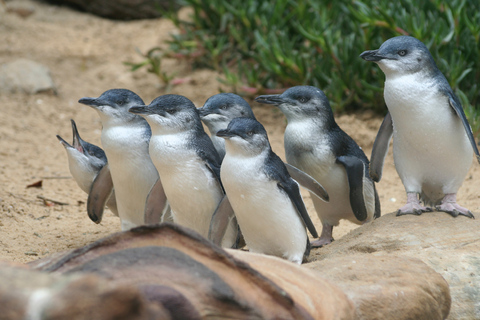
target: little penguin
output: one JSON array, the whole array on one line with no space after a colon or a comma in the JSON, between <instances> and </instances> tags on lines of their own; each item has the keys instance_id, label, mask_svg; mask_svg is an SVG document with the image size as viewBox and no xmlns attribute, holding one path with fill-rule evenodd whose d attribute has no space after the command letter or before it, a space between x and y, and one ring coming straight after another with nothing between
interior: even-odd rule
<instances>
[{"instance_id":1,"label":"little penguin","mask_svg":"<svg viewBox=\"0 0 480 320\"><path fill-rule=\"evenodd\" d=\"M56 137L64 147L67 153L69 168L71 174L78 185L83 191L89 194L92 184L99 172L107 163L107 159L105 153L101 148L86 141L81 138L74 120L72 118L71 123L73 135L73 141L71 145L58 135ZM107 207L118 217L118 213L114 190L107 203ZM103 216L99 216L98 219L101 220Z\"/></svg>"},{"instance_id":2,"label":"little penguin","mask_svg":"<svg viewBox=\"0 0 480 320\"><path fill-rule=\"evenodd\" d=\"M257 102L278 106L287 118L288 123L284 135L284 144L287 162L310 175L322 185L329 194L329 203L312 196L312 200L318 216L323 226L320 238L311 243L312 247L320 247L328 244L333 241L332 233L333 227L338 225L341 219L346 219L357 224L362 224L380 216L380 204L374 183L369 175L369 162L363 151L352 138L339 127L336 122L328 100L323 91L313 86L296 86L288 89L280 95L265 95L255 98Z\"/></svg>"},{"instance_id":3,"label":"little penguin","mask_svg":"<svg viewBox=\"0 0 480 320\"><path fill-rule=\"evenodd\" d=\"M159 178L158 173L150 157L148 148L151 135L151 131L149 125L142 117L129 113L128 109L134 105L143 104L143 100L135 93L126 89L109 89L97 98L81 98L78 102L94 108L98 112L103 126L101 136L101 141L108 160L108 165L103 168L95 180L92 186L87 207L91 216L95 216L95 208L101 207L100 199L105 199L108 191L112 186L107 182L110 178L115 189L117 204L122 230L127 230L131 228L145 224L145 208L146 200L152 188ZM158 206L162 208L167 205L166 198L162 188L157 188L155 195L161 199ZM107 172L101 172L107 168Z\"/></svg>"},{"instance_id":4,"label":"little penguin","mask_svg":"<svg viewBox=\"0 0 480 320\"><path fill-rule=\"evenodd\" d=\"M221 93L208 98L202 107L198 109L202 120L209 129L213 143L222 160L225 155L225 140L216 136L217 132L227 128L228 124L234 119L240 117L255 119L254 114L249 104L241 97L233 93ZM228 201L226 196L215 212L211 222L209 237L215 244L219 244L223 236L228 221L235 218L233 209ZM310 191L324 201L328 201L328 194L322 186L310 176L298 169L288 164L285 164L290 175L294 179L302 186Z\"/></svg>"},{"instance_id":5,"label":"little penguin","mask_svg":"<svg viewBox=\"0 0 480 320\"><path fill-rule=\"evenodd\" d=\"M218 205L224 196L223 188L220 178L220 159L209 137L204 130L197 108L189 99L180 95L168 94L156 98L148 106L144 105L133 106L129 109L130 113L143 116L150 125L152 132L149 149L150 155L159 173L167 197L170 204L174 222L195 230L203 236L207 237L212 216ZM221 245L225 247L231 247L236 243L237 233L237 227L234 222L230 221Z\"/></svg>"},{"instance_id":6,"label":"little penguin","mask_svg":"<svg viewBox=\"0 0 480 320\"><path fill-rule=\"evenodd\" d=\"M313 237L318 237L316 230L307 212L301 196L298 183L291 178L283 162L271 149L266 130L258 121L250 118L236 118L231 121L226 129L217 132L217 136L226 139L226 155L221 167L221 177L225 190L236 216L249 250L253 252L277 256L299 264L306 260L310 251L310 245L306 230L306 226Z\"/></svg>"},{"instance_id":7,"label":"little penguin","mask_svg":"<svg viewBox=\"0 0 480 320\"><path fill-rule=\"evenodd\" d=\"M254 114L249 104L239 95L232 93L220 93L209 97L202 107L198 109L200 114L201 119L205 124L210 132L210 138L222 161L225 155L225 140L216 136L216 133L220 130L226 129L231 120L240 117L246 117L255 119Z\"/></svg>"},{"instance_id":8,"label":"little penguin","mask_svg":"<svg viewBox=\"0 0 480 320\"><path fill-rule=\"evenodd\" d=\"M479 163L480 157L471 128L467 120L460 101L453 91L445 77L438 68L427 47L419 40L410 36L399 36L386 40L378 50L363 51L360 57L367 61L376 62L385 75L384 97L388 112L378 132L372 152L371 175L375 181L380 181L384 161L393 135L393 154L395 166L407 194L407 203L397 211L397 215L413 214L417 215L434 209L448 213L454 217L461 215L474 218L473 214L467 209L457 204L456 196L471 166L474 152Z\"/></svg>"}]
</instances>

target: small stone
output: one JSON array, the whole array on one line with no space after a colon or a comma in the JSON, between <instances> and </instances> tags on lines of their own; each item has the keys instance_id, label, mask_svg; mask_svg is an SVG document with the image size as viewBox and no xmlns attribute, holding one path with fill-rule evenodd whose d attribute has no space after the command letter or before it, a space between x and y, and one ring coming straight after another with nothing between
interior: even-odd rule
<instances>
[{"instance_id":1,"label":"small stone","mask_svg":"<svg viewBox=\"0 0 480 320\"><path fill-rule=\"evenodd\" d=\"M32 60L24 59L19 59L12 62L0 65L0 93L14 93L18 92L30 94L34 94L42 92L56 93L56 88L50 74L49 69L45 66Z\"/></svg>"}]
</instances>

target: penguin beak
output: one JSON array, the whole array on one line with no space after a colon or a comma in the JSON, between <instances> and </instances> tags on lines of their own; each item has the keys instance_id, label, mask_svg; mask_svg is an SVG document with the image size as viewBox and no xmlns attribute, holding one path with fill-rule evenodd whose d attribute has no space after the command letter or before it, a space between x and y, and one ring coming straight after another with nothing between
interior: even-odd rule
<instances>
[{"instance_id":1,"label":"penguin beak","mask_svg":"<svg viewBox=\"0 0 480 320\"><path fill-rule=\"evenodd\" d=\"M227 129L225 129L217 132L216 136L226 139L233 137L238 135L232 132Z\"/></svg>"},{"instance_id":2,"label":"penguin beak","mask_svg":"<svg viewBox=\"0 0 480 320\"><path fill-rule=\"evenodd\" d=\"M80 136L75 123L73 119L71 119L72 131L73 136L73 140L72 147L76 149L80 152L84 153L84 149L82 145Z\"/></svg>"},{"instance_id":3,"label":"penguin beak","mask_svg":"<svg viewBox=\"0 0 480 320\"><path fill-rule=\"evenodd\" d=\"M72 146L61 137L62 136L56 135L57 138L64 147L78 150L80 152L85 154L79 134L75 123L73 119L71 120L73 136L73 141Z\"/></svg>"},{"instance_id":4,"label":"penguin beak","mask_svg":"<svg viewBox=\"0 0 480 320\"><path fill-rule=\"evenodd\" d=\"M56 136L57 138L60 142L65 148L73 148L69 143L64 140L61 136L57 135Z\"/></svg>"},{"instance_id":5,"label":"penguin beak","mask_svg":"<svg viewBox=\"0 0 480 320\"><path fill-rule=\"evenodd\" d=\"M377 62L381 60L386 58L386 57L378 53L378 50L368 50L370 51L366 51L361 54L360 55L361 58L367 61L370 61Z\"/></svg>"},{"instance_id":6,"label":"penguin beak","mask_svg":"<svg viewBox=\"0 0 480 320\"><path fill-rule=\"evenodd\" d=\"M203 107L199 108L198 111L201 118L202 118L209 115L210 113L207 109L206 110L204 105Z\"/></svg>"},{"instance_id":7,"label":"penguin beak","mask_svg":"<svg viewBox=\"0 0 480 320\"><path fill-rule=\"evenodd\" d=\"M255 98L255 101L260 103L273 105L277 106L282 104L286 102L280 95L262 95Z\"/></svg>"},{"instance_id":8,"label":"penguin beak","mask_svg":"<svg viewBox=\"0 0 480 320\"><path fill-rule=\"evenodd\" d=\"M154 112L147 106L143 105L145 106L135 106L131 107L128 111L133 114L144 115L148 115L156 113Z\"/></svg>"},{"instance_id":9,"label":"penguin beak","mask_svg":"<svg viewBox=\"0 0 480 320\"><path fill-rule=\"evenodd\" d=\"M96 109L101 106L109 106L110 104L106 101L96 98L85 97L78 100L79 103L89 106Z\"/></svg>"}]
</instances>

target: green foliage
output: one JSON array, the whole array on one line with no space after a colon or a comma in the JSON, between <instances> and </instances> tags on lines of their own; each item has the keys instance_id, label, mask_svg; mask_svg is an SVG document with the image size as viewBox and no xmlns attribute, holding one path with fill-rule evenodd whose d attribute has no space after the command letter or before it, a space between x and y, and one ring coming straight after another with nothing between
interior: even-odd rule
<instances>
[{"instance_id":1,"label":"green foliage","mask_svg":"<svg viewBox=\"0 0 480 320\"><path fill-rule=\"evenodd\" d=\"M132 62L124 62L125 65L129 66L132 72L137 70L145 66L148 67L147 71L156 75L160 81L163 84L168 92L171 86L171 82L175 76L172 74L168 74L162 70L162 59L167 55L164 50L159 47L154 47L145 54L138 50L138 47L136 50L138 54L144 58L144 60L140 62L136 63Z\"/></svg>"},{"instance_id":2,"label":"green foliage","mask_svg":"<svg viewBox=\"0 0 480 320\"><path fill-rule=\"evenodd\" d=\"M238 89L246 88L258 93L271 89L279 89L302 84L314 85L324 90L336 110L363 108L371 108L378 111L384 110L383 91L384 75L376 64L363 61L358 55L365 50L376 49L387 39L398 35L409 34L423 41L429 48L437 64L461 99L475 131L480 130L480 124L472 118L478 116L480 100L478 84L480 80L480 8L477 0L408 0L391 1L369 0L360 1L332 0L323 1L309 0L183 0L194 9L189 21L182 20L176 15L171 13L170 18L182 32L172 37L170 48L177 53L191 58L197 66L213 68L224 72L226 78L222 80Z\"/></svg>"}]
</instances>

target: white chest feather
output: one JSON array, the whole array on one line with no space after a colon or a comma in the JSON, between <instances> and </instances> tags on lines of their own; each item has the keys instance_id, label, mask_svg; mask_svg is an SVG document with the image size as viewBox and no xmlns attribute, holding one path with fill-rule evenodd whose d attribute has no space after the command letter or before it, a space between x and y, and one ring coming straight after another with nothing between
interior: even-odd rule
<instances>
[{"instance_id":1,"label":"white chest feather","mask_svg":"<svg viewBox=\"0 0 480 320\"><path fill-rule=\"evenodd\" d=\"M322 222L326 222L332 225L337 225L340 219L356 220L353 215L349 200L349 187L345 169L342 165L336 163L336 159L329 145L330 141L328 135L321 132L314 124L296 123L288 123L285 133L285 145L287 162L292 165L304 171L316 179L325 189L329 193L330 200L327 204L316 197L312 196L316 211Z\"/></svg>"},{"instance_id":2,"label":"white chest feather","mask_svg":"<svg viewBox=\"0 0 480 320\"><path fill-rule=\"evenodd\" d=\"M82 153L74 149L68 148L67 152L69 167L70 172L78 185L84 192L89 193L92 184L98 172L96 172L89 162L88 158Z\"/></svg>"},{"instance_id":3,"label":"white chest feather","mask_svg":"<svg viewBox=\"0 0 480 320\"><path fill-rule=\"evenodd\" d=\"M447 97L439 92L434 83L421 75L415 74L386 78L384 97L393 121L394 130L393 135L394 140L393 151L396 168L408 192L418 192L427 185L441 196L442 191L455 192L459 188L471 164L473 152L460 119L450 105Z\"/></svg>"},{"instance_id":4,"label":"white chest feather","mask_svg":"<svg viewBox=\"0 0 480 320\"><path fill-rule=\"evenodd\" d=\"M150 144L150 153L153 161L159 172L163 186L171 207L173 216L175 222L191 228L199 232L204 236L208 236L208 230L211 218L218 204L223 196L223 193L217 180L197 153L187 145L190 138L187 134L174 134L170 135L153 135Z\"/></svg>"},{"instance_id":5,"label":"white chest feather","mask_svg":"<svg viewBox=\"0 0 480 320\"><path fill-rule=\"evenodd\" d=\"M158 174L148 154L148 145L145 140L144 133L144 128L137 128L116 126L103 129L101 139L108 161L116 194L117 203L119 215L122 221L122 225L127 225L124 220L129 222L133 226L143 225L144 221L144 208L146 199L151 188L158 178Z\"/></svg>"},{"instance_id":6,"label":"white chest feather","mask_svg":"<svg viewBox=\"0 0 480 320\"><path fill-rule=\"evenodd\" d=\"M222 164L221 175L225 190L230 200L246 242L251 251L279 256L298 263L301 262L306 246L307 237L305 228L287 194L279 189L276 181L269 180L262 170L265 156L250 157L232 156L227 153Z\"/></svg>"}]
</instances>

